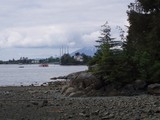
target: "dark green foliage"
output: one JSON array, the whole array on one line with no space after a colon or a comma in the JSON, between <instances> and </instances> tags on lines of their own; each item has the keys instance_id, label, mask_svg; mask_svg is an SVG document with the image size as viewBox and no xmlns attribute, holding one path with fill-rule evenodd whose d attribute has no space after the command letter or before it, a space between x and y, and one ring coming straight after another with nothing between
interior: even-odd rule
<instances>
[{"instance_id":1,"label":"dark green foliage","mask_svg":"<svg viewBox=\"0 0 160 120\"><path fill-rule=\"evenodd\" d=\"M83 52L81 55L83 58L83 64L84 64L88 65L90 60L93 58L90 56L85 55Z\"/></svg>"},{"instance_id":2,"label":"dark green foliage","mask_svg":"<svg viewBox=\"0 0 160 120\"><path fill-rule=\"evenodd\" d=\"M61 58L61 65L71 65L75 62L74 58L73 58L68 54L64 54Z\"/></svg>"},{"instance_id":3,"label":"dark green foliage","mask_svg":"<svg viewBox=\"0 0 160 120\"><path fill-rule=\"evenodd\" d=\"M76 60L74 57L74 56L70 56L69 54L64 54L61 58L61 63L59 64L64 65L87 65L88 63L91 59L91 57L84 54L76 53L75 53L75 58L77 56L81 56L82 57L82 61L80 60Z\"/></svg>"},{"instance_id":4,"label":"dark green foliage","mask_svg":"<svg viewBox=\"0 0 160 120\"><path fill-rule=\"evenodd\" d=\"M99 60L100 62L102 54L101 49L100 51L99 48L93 57L89 62L89 66L96 65L98 62Z\"/></svg>"},{"instance_id":5,"label":"dark green foliage","mask_svg":"<svg viewBox=\"0 0 160 120\"><path fill-rule=\"evenodd\" d=\"M3 61L0 60L0 64L3 64Z\"/></svg>"},{"instance_id":6,"label":"dark green foliage","mask_svg":"<svg viewBox=\"0 0 160 120\"><path fill-rule=\"evenodd\" d=\"M152 66L150 70L150 72L151 78L147 81L150 83L160 82L160 61L156 61Z\"/></svg>"},{"instance_id":7,"label":"dark green foliage","mask_svg":"<svg viewBox=\"0 0 160 120\"><path fill-rule=\"evenodd\" d=\"M130 24L128 28L128 35L127 35L125 44L123 46L123 50L114 50L110 49L115 45L110 43L112 43L114 39L112 38L111 37L110 33L111 29L110 28L107 24L103 25L102 34L102 36L96 41L100 44L98 45L97 45L99 49L90 63L90 65L95 65L96 63L96 68L92 69L99 77L105 81L115 83L125 84L130 83L138 79L144 80L150 83L160 82L160 27L160 0L138 0L134 3L129 4L129 11L127 11L128 16L128 20ZM124 40L124 33L122 29L120 33L121 40Z\"/></svg>"},{"instance_id":8,"label":"dark green foliage","mask_svg":"<svg viewBox=\"0 0 160 120\"><path fill-rule=\"evenodd\" d=\"M47 63L59 63L59 61L60 61L58 57L57 58L53 58L52 56L50 57L49 57L47 61L49 62Z\"/></svg>"},{"instance_id":9,"label":"dark green foliage","mask_svg":"<svg viewBox=\"0 0 160 120\"><path fill-rule=\"evenodd\" d=\"M138 0L134 3L131 3L129 7L131 11L128 11L129 22L130 24L127 39L126 48L125 48L130 59L136 63L137 65L138 77L147 81L152 82L157 82L160 77L160 69L159 65L160 59L160 52L159 54L160 48L160 0Z\"/></svg>"},{"instance_id":10,"label":"dark green foliage","mask_svg":"<svg viewBox=\"0 0 160 120\"><path fill-rule=\"evenodd\" d=\"M133 62L129 61L125 52L119 49L111 49L116 45L113 38L111 38L110 33L110 27L106 24L101 27L103 27L102 31L102 35L98 41L97 42L99 43L98 48L99 48L97 52L94 57L90 63L90 65L95 65L96 63L96 68L91 70L105 83L110 82L117 84L118 83L126 84L130 82L135 79L137 72L135 68L134 68L135 66ZM120 35L123 40L124 40L124 36L121 28L121 33Z\"/></svg>"},{"instance_id":11,"label":"dark green foliage","mask_svg":"<svg viewBox=\"0 0 160 120\"><path fill-rule=\"evenodd\" d=\"M110 64L111 74L110 72L109 79L111 79L113 81L119 82L125 84L126 84L133 81L134 80L135 80L136 71L134 71L134 66L132 66L132 65L129 60L128 62L126 57L122 55L123 53L120 54L120 53L117 55L112 56L112 64Z\"/></svg>"},{"instance_id":12,"label":"dark green foliage","mask_svg":"<svg viewBox=\"0 0 160 120\"><path fill-rule=\"evenodd\" d=\"M160 10L160 0L138 0L142 6L144 10L144 12L159 12Z\"/></svg>"}]
</instances>

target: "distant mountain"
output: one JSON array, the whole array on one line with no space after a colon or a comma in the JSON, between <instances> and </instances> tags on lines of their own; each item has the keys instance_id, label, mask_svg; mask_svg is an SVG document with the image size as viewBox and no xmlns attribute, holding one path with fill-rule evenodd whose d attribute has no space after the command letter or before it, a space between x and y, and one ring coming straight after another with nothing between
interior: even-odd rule
<instances>
[{"instance_id":1,"label":"distant mountain","mask_svg":"<svg viewBox=\"0 0 160 120\"><path fill-rule=\"evenodd\" d=\"M94 55L97 50L97 48L95 47L85 47L83 48L78 50L70 54L72 56L76 55L74 54L78 52L81 54L83 53L89 56L94 56Z\"/></svg>"}]
</instances>

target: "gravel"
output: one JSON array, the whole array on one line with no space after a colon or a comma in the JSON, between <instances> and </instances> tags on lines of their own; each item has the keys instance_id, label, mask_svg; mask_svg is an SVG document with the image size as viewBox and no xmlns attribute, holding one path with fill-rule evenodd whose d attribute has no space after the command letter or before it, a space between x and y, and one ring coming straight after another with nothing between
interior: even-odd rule
<instances>
[{"instance_id":1,"label":"gravel","mask_svg":"<svg viewBox=\"0 0 160 120\"><path fill-rule=\"evenodd\" d=\"M50 86L32 86L10 87L0 87L0 120L160 120L160 96L146 95L132 96L126 97L128 96L103 97L79 97L75 98L65 97L60 94L60 88L62 84L53 84Z\"/></svg>"}]
</instances>

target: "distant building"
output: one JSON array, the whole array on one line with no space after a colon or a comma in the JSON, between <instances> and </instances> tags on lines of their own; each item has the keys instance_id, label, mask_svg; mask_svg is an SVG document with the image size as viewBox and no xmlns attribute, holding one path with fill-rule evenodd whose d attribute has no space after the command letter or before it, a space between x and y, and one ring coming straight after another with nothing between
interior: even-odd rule
<instances>
[{"instance_id":1,"label":"distant building","mask_svg":"<svg viewBox=\"0 0 160 120\"><path fill-rule=\"evenodd\" d=\"M39 60L35 60L35 59L30 62L33 64L39 64Z\"/></svg>"},{"instance_id":2,"label":"distant building","mask_svg":"<svg viewBox=\"0 0 160 120\"><path fill-rule=\"evenodd\" d=\"M76 61L83 62L83 56L79 53L75 53L74 58Z\"/></svg>"}]
</instances>

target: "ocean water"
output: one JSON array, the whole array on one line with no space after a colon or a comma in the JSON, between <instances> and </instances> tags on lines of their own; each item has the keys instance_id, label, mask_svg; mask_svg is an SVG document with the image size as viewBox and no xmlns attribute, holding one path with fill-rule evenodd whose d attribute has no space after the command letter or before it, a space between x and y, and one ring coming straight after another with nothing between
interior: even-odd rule
<instances>
[{"instance_id":1,"label":"ocean water","mask_svg":"<svg viewBox=\"0 0 160 120\"><path fill-rule=\"evenodd\" d=\"M43 83L51 81L50 78L55 77L67 75L71 73L81 71L89 69L86 67L88 66L67 66L53 65L49 65L49 67L39 67L39 65L35 64L37 65L24 65L23 64L24 68L20 68L19 69L20 65L0 65L0 86L15 86L24 85L24 86L33 84L38 85L42 84Z\"/></svg>"}]
</instances>

